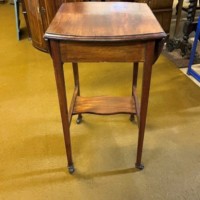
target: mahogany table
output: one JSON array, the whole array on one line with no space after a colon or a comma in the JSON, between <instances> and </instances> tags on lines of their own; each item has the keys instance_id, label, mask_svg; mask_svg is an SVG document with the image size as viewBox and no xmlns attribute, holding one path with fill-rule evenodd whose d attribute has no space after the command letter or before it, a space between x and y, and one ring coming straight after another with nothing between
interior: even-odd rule
<instances>
[{"instance_id":1,"label":"mahogany table","mask_svg":"<svg viewBox=\"0 0 200 200\"><path fill-rule=\"evenodd\" d=\"M78 115L77 123L81 123L82 114L86 113L103 115L116 114L129 114L132 120L136 115L139 129L138 138L137 156L135 166L139 169L143 169L143 165L141 162L147 111L150 85L152 66L161 52L166 34L157 21L149 7L143 3L117 2L74 2L72 3L65 3L61 6L46 32L44 37L48 40L51 56L53 60L61 115L65 142L68 165L68 169L70 173L74 173L74 167L72 159L70 136L70 128L71 120L73 115ZM91 97L84 97L80 96L80 90L78 68L78 62L130 62L134 63L133 68L133 75L132 94L127 97L113 97L109 96ZM75 85L74 92L69 110L67 104L63 64L65 62L72 62ZM138 67L139 61L144 63L143 71L142 92L140 102L137 98L136 91Z\"/></svg>"}]
</instances>

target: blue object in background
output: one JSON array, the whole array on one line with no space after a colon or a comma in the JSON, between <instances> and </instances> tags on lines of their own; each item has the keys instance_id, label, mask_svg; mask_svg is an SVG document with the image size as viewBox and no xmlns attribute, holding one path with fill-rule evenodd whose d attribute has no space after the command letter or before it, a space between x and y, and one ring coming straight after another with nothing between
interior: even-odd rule
<instances>
[{"instance_id":1,"label":"blue object in background","mask_svg":"<svg viewBox=\"0 0 200 200\"><path fill-rule=\"evenodd\" d=\"M192 70L192 66L194 62L195 55L198 42L200 38L200 15L199 17L197 27L195 35L195 39L193 44L191 53L189 62L187 74L190 75L191 75L197 80L200 82L200 74L198 74L193 68Z\"/></svg>"}]
</instances>

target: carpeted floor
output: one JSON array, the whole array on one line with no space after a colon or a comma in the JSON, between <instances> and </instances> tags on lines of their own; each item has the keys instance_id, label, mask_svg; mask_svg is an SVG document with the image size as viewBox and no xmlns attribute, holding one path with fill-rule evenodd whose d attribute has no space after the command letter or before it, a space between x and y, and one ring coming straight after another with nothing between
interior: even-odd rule
<instances>
[{"instance_id":1,"label":"carpeted floor","mask_svg":"<svg viewBox=\"0 0 200 200\"><path fill-rule=\"evenodd\" d=\"M166 57L161 55L154 67L153 72L148 114L143 156L144 170L140 171L135 170L134 165L136 156L137 128L136 124L130 123L128 115L104 116L84 115L84 122L77 126L73 118L71 129L73 155L76 171L73 175L69 175L66 166L66 158L61 123L52 64L50 56L33 48L30 41L25 37L22 41L17 41L15 29L14 8L8 4L0 4L0 20L1 24L0 39L0 117L0 200L7 200L25 199L36 200L151 200L200 200L200 133L199 129L200 109L200 89L171 62ZM85 95L111 94L118 95L126 95L130 93L132 63L80 64L81 86L81 92ZM67 80L67 90L71 97L73 85L71 65L65 65L65 72Z\"/></svg>"}]
</instances>

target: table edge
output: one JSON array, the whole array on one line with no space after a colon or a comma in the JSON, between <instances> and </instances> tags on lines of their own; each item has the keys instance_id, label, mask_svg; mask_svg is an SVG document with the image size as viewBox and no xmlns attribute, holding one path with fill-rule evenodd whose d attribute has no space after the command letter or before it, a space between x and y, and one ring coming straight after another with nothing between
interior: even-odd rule
<instances>
[{"instance_id":1,"label":"table edge","mask_svg":"<svg viewBox=\"0 0 200 200\"><path fill-rule=\"evenodd\" d=\"M99 37L91 36L82 36L64 35L59 35L46 32L44 35L44 39L49 40L54 40L71 41L79 41L102 42L127 41L131 41L148 40L154 40L161 39L167 37L167 34L164 32L155 33L149 34L131 35L115 36L97 36Z\"/></svg>"}]
</instances>

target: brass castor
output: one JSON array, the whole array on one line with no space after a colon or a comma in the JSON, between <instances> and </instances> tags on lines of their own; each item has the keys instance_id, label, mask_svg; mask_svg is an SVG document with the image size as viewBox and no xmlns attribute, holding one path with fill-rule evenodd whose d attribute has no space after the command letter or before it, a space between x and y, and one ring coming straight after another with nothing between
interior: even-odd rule
<instances>
[{"instance_id":1,"label":"brass castor","mask_svg":"<svg viewBox=\"0 0 200 200\"><path fill-rule=\"evenodd\" d=\"M82 115L78 115L78 117L76 121L77 124L80 124L82 121Z\"/></svg>"},{"instance_id":2,"label":"brass castor","mask_svg":"<svg viewBox=\"0 0 200 200\"><path fill-rule=\"evenodd\" d=\"M135 120L135 115L133 114L131 114L129 119L130 119L131 122L134 122Z\"/></svg>"},{"instance_id":3,"label":"brass castor","mask_svg":"<svg viewBox=\"0 0 200 200\"><path fill-rule=\"evenodd\" d=\"M136 162L135 166L137 169L142 170L144 169L144 165L142 164L137 164Z\"/></svg>"},{"instance_id":4,"label":"brass castor","mask_svg":"<svg viewBox=\"0 0 200 200\"><path fill-rule=\"evenodd\" d=\"M70 174L73 174L75 170L74 166L73 165L69 165L71 166L68 166L68 170Z\"/></svg>"}]
</instances>

